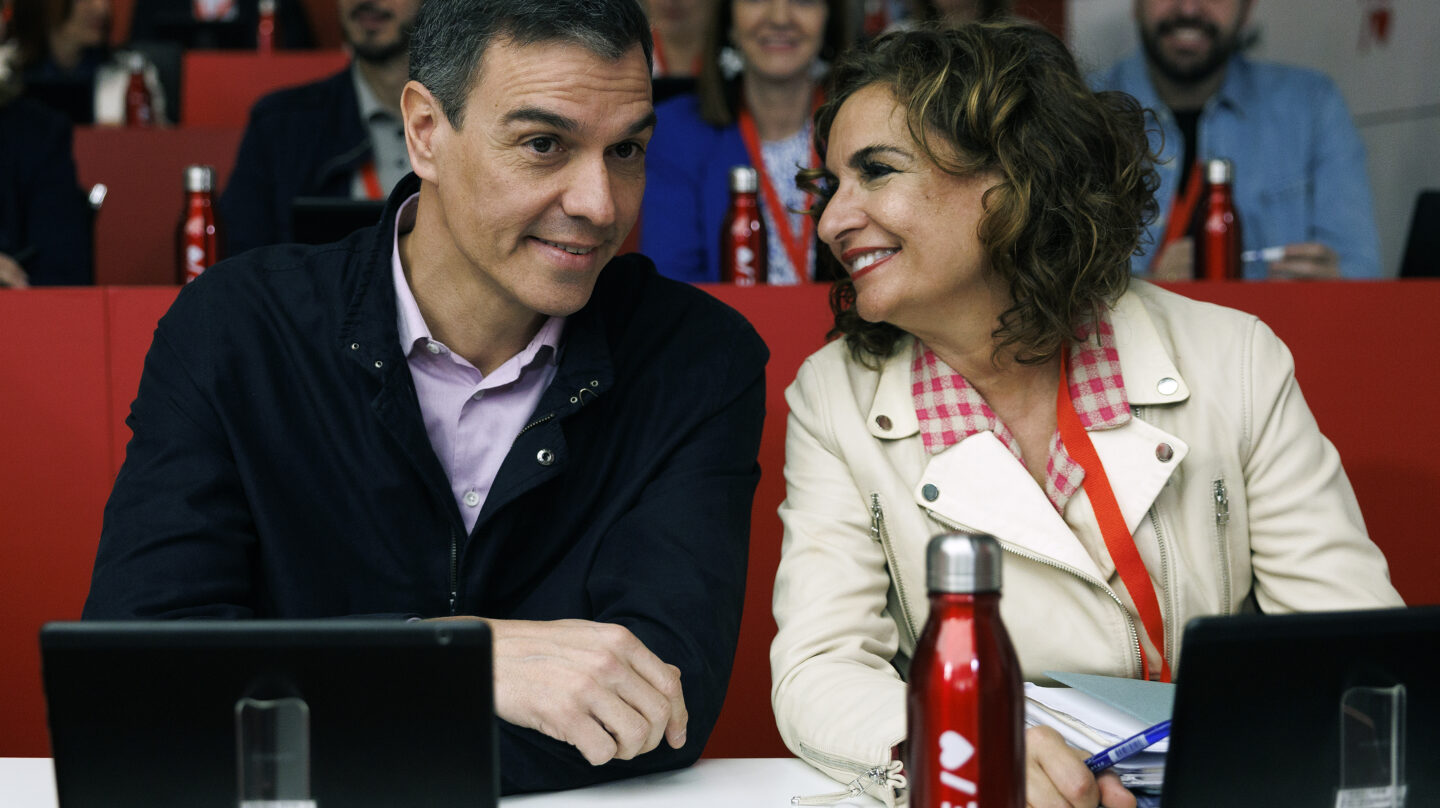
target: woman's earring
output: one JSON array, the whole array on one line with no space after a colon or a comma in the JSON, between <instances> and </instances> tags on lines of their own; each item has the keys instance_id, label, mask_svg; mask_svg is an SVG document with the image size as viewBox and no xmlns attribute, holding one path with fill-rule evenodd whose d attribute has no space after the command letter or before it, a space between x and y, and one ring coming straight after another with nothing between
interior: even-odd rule
<instances>
[{"instance_id":1,"label":"woman's earring","mask_svg":"<svg viewBox=\"0 0 1440 808\"><path fill-rule=\"evenodd\" d=\"M809 70L809 76L812 81L819 83L827 76L830 69L830 63L823 59L817 57L811 64Z\"/></svg>"},{"instance_id":2,"label":"woman's earring","mask_svg":"<svg viewBox=\"0 0 1440 808\"><path fill-rule=\"evenodd\" d=\"M723 76L727 81L733 79L743 71L745 64L744 56L739 50L727 45L721 49L718 59L719 67Z\"/></svg>"}]
</instances>

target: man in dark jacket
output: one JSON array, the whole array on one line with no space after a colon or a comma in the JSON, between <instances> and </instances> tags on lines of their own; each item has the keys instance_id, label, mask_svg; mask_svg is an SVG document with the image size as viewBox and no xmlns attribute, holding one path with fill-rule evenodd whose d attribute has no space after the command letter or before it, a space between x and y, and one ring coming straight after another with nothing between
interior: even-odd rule
<instances>
[{"instance_id":1,"label":"man in dark jacket","mask_svg":"<svg viewBox=\"0 0 1440 808\"><path fill-rule=\"evenodd\" d=\"M128 423L134 434L108 505L85 618L273 617L306 618L353 615L487 620L493 633L503 793L560 788L686 765L698 757L720 711L739 629L764 394L765 346L744 319L700 290L662 278L643 256L613 257L638 213L651 128L648 25L633 0L426 0L414 40L412 77L402 100L414 172L392 193L383 222L328 247L270 247L218 264L185 288L158 327Z\"/></svg>"},{"instance_id":2,"label":"man in dark jacket","mask_svg":"<svg viewBox=\"0 0 1440 808\"><path fill-rule=\"evenodd\" d=\"M408 52L420 0L337 0L342 34L354 57L349 68L329 78L268 94L253 107L231 177L218 203L226 254L233 256L255 247L292 241L292 202L299 197L331 197L381 200L410 169L400 114L400 95L408 76Z\"/></svg>"}]
</instances>

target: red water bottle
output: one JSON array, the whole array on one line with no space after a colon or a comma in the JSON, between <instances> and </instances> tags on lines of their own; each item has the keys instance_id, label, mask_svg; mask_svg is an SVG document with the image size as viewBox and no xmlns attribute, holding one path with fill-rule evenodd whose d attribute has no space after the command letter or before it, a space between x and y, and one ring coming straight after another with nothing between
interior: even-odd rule
<instances>
[{"instance_id":1,"label":"red water bottle","mask_svg":"<svg viewBox=\"0 0 1440 808\"><path fill-rule=\"evenodd\" d=\"M720 251L721 281L743 286L767 283L767 262L768 258L766 232L758 201L758 175L754 168L747 166L735 166L730 169L729 178L731 201L723 222Z\"/></svg>"},{"instance_id":2,"label":"red water bottle","mask_svg":"<svg viewBox=\"0 0 1440 808\"><path fill-rule=\"evenodd\" d=\"M907 771L911 808L1021 808L1026 805L1022 682L1018 660L1000 616L1001 550L995 538L985 534L953 533L934 537L926 548L930 613L911 662L908 696Z\"/></svg>"},{"instance_id":3,"label":"red water bottle","mask_svg":"<svg viewBox=\"0 0 1440 808\"><path fill-rule=\"evenodd\" d=\"M1201 204L1202 218L1196 234L1195 250L1197 277L1204 280L1233 280L1242 278L1241 250L1242 244L1241 223L1234 204L1232 184L1233 180L1233 167L1228 159L1212 159L1206 162L1206 192Z\"/></svg>"},{"instance_id":4,"label":"red water bottle","mask_svg":"<svg viewBox=\"0 0 1440 808\"><path fill-rule=\"evenodd\" d=\"M144 77L145 59L140 53L129 53L126 60L129 74L125 98L125 119L127 127L152 127L155 123L153 100Z\"/></svg>"},{"instance_id":5,"label":"red water bottle","mask_svg":"<svg viewBox=\"0 0 1440 808\"><path fill-rule=\"evenodd\" d=\"M184 174L185 194L185 205L177 235L179 253L177 281L182 284L191 282L219 259L217 223L212 203L213 183L213 168L207 165L191 165L186 167Z\"/></svg>"},{"instance_id":6,"label":"red water bottle","mask_svg":"<svg viewBox=\"0 0 1440 808\"><path fill-rule=\"evenodd\" d=\"M268 54L274 51L276 30L276 0L258 0L257 51L262 54Z\"/></svg>"}]
</instances>

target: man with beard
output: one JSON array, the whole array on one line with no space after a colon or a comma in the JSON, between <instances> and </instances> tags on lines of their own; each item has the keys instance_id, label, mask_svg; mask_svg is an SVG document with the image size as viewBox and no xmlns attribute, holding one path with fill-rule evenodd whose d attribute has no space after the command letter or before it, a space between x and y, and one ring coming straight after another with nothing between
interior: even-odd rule
<instances>
[{"instance_id":1,"label":"man with beard","mask_svg":"<svg viewBox=\"0 0 1440 808\"><path fill-rule=\"evenodd\" d=\"M420 0L338 0L342 33L354 56L351 66L337 75L313 83L270 93L255 104L228 184L218 203L227 256L255 247L291 241L292 201L298 197L334 197L383 200L391 188L410 171L400 111L401 93L407 79L409 45Z\"/></svg>"},{"instance_id":2,"label":"man with beard","mask_svg":"<svg viewBox=\"0 0 1440 808\"><path fill-rule=\"evenodd\" d=\"M1255 0L1135 0L1134 12L1143 50L1091 79L1095 88L1127 91L1155 113L1159 126L1152 134L1152 146L1160 157L1159 218L1150 226L1150 249L1134 259L1133 271L1162 279L1180 279L1193 277L1192 213L1204 183L1203 161L1219 157L1232 161L1234 199L1241 218L1244 251L1281 247L1244 264L1245 278L1304 278L1379 277L1379 248L1363 146L1342 97L1328 77L1307 69L1249 60L1241 53L1243 34Z\"/></svg>"}]
</instances>

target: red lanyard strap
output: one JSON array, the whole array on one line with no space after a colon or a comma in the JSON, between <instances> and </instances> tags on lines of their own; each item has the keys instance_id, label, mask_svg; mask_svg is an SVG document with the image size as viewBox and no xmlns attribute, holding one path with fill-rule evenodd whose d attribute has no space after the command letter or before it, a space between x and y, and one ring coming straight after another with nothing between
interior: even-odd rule
<instances>
[{"instance_id":1,"label":"red lanyard strap","mask_svg":"<svg viewBox=\"0 0 1440 808\"><path fill-rule=\"evenodd\" d=\"M809 249L813 236L813 222L809 214L803 217L799 235L794 232L789 213L782 203L766 167L754 119L746 104L741 101L738 117L739 128L752 164L758 174L765 204L768 209L798 279L802 283L810 281ZM819 161L811 145L811 168L817 166ZM806 194L805 207L809 208L812 202L811 195ZM817 108L821 98L817 91L816 102Z\"/></svg>"},{"instance_id":2,"label":"red lanyard strap","mask_svg":"<svg viewBox=\"0 0 1440 808\"><path fill-rule=\"evenodd\" d=\"M1056 405L1058 430L1065 449L1084 468L1085 476L1082 486L1086 490L1097 518L1106 547L1126 589L1135 605L1150 641L1161 654L1161 682L1172 681L1171 670L1164 656L1164 628L1156 591L1118 505L1114 493L1099 457L1074 408L1069 392L1068 358L1062 348L1061 372ZM1143 677L1149 679L1149 668L1143 643L1139 643Z\"/></svg>"},{"instance_id":3,"label":"red lanyard strap","mask_svg":"<svg viewBox=\"0 0 1440 808\"><path fill-rule=\"evenodd\" d=\"M1189 229L1202 190L1204 169L1198 161L1192 168L1187 183L1173 199L1169 218L1161 241L1152 257L1151 270L1155 269L1160 257L1171 243L1185 236Z\"/></svg>"},{"instance_id":4,"label":"red lanyard strap","mask_svg":"<svg viewBox=\"0 0 1440 808\"><path fill-rule=\"evenodd\" d=\"M378 173L373 160L367 162L360 167L360 173L368 198L372 200L376 200L384 198L384 194L378 177Z\"/></svg>"}]
</instances>

